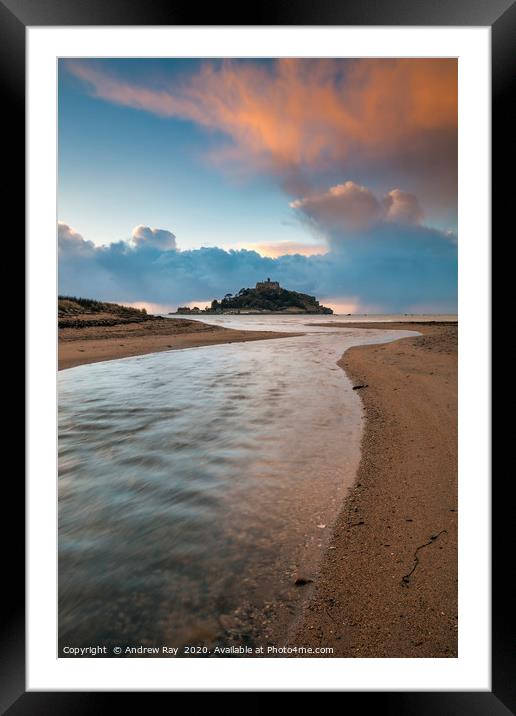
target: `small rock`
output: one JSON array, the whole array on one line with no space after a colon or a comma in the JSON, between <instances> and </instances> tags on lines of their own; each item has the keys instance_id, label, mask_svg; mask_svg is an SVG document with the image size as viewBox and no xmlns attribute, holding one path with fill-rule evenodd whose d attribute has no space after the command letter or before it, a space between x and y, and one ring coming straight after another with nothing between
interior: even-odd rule
<instances>
[{"instance_id":1,"label":"small rock","mask_svg":"<svg viewBox=\"0 0 516 716\"><path fill-rule=\"evenodd\" d=\"M301 574L297 574L294 583L297 586L303 586L313 582L313 579L305 575Z\"/></svg>"}]
</instances>

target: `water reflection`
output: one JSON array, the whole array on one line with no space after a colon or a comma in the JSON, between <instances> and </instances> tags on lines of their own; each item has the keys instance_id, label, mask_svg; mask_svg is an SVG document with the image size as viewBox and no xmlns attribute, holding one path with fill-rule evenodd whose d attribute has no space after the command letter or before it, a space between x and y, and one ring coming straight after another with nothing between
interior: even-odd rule
<instances>
[{"instance_id":1,"label":"water reflection","mask_svg":"<svg viewBox=\"0 0 516 716\"><path fill-rule=\"evenodd\" d=\"M291 619L302 591L293 585L295 573L313 574L337 511L358 464L361 429L361 402L336 362L349 345L391 340L411 332L341 330L311 326L303 337L174 351L73 368L59 373L59 645L162 645L256 643L280 639ZM267 327L285 331L306 323L306 317L267 317ZM246 326L245 317L223 317L230 325Z\"/></svg>"}]
</instances>

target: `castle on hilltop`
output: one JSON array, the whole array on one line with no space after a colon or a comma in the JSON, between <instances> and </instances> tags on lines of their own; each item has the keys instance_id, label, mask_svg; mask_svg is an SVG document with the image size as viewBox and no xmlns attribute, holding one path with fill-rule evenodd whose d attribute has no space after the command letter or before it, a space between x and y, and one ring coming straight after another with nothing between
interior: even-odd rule
<instances>
[{"instance_id":1,"label":"castle on hilltop","mask_svg":"<svg viewBox=\"0 0 516 716\"><path fill-rule=\"evenodd\" d=\"M255 287L257 291L280 291L280 286L279 282L275 281L271 281L268 277L267 280L262 282L257 282Z\"/></svg>"},{"instance_id":2,"label":"castle on hilltop","mask_svg":"<svg viewBox=\"0 0 516 716\"><path fill-rule=\"evenodd\" d=\"M332 309L320 305L318 300L313 296L283 288L278 281L272 281L268 278L264 281L257 282L255 288L243 288L235 294L227 293L221 300L215 299L203 311L197 307L191 308L184 306L178 308L176 313L199 313L254 314L259 313L263 314L272 313L297 314L332 314Z\"/></svg>"}]
</instances>

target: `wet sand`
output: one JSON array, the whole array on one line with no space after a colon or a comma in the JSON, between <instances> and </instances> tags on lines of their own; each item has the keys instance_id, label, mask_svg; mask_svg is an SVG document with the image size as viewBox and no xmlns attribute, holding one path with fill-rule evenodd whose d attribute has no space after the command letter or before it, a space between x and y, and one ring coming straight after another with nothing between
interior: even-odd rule
<instances>
[{"instance_id":1,"label":"wet sand","mask_svg":"<svg viewBox=\"0 0 516 716\"><path fill-rule=\"evenodd\" d=\"M391 344L354 347L345 353L340 363L358 389L365 408L365 426L362 445L362 457L356 481L337 520L331 541L314 584L306 586L308 602L289 640L292 645L334 648L333 657L457 657L457 324L404 323L342 323L343 327L384 328L418 330L423 336L402 339Z\"/></svg>"},{"instance_id":2,"label":"wet sand","mask_svg":"<svg viewBox=\"0 0 516 716\"><path fill-rule=\"evenodd\" d=\"M281 333L270 331L248 331L225 328L187 319L151 318L153 319L133 323L121 322L111 325L87 325L87 318L81 327L60 327L58 339L58 365L60 370L94 362L105 361L163 351L227 343L279 338L298 335L298 333Z\"/></svg>"}]
</instances>

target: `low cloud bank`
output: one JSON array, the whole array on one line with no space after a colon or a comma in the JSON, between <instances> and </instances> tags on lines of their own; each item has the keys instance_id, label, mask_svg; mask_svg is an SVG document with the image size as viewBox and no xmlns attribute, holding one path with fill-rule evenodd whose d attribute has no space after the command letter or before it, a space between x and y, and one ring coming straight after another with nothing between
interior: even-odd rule
<instances>
[{"instance_id":1,"label":"low cloud bank","mask_svg":"<svg viewBox=\"0 0 516 716\"><path fill-rule=\"evenodd\" d=\"M59 254L59 291L63 294L80 295L108 301L136 302L141 301L172 306L186 303L201 296L219 298L228 292L235 292L269 276L287 288L315 295L319 298L330 296L358 305L362 311L395 312L410 312L417 306L435 307L436 311L455 312L457 301L457 252L455 243L448 234L418 225L400 224L384 221L368 229L362 229L359 238L330 242L330 251L323 255L304 256L297 254L270 258L248 250L226 250L216 247L182 251L177 249L174 235L164 230L158 235L149 227L139 226L130 239L98 247L65 224L58 224Z\"/></svg>"}]
</instances>

